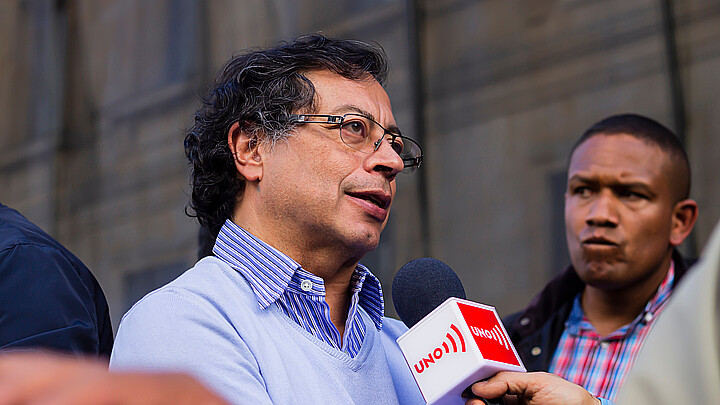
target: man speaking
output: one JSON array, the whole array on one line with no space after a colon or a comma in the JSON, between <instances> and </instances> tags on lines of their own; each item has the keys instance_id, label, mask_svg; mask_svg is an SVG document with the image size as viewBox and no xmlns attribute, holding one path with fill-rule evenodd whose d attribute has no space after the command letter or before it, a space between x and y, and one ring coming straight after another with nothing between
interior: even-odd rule
<instances>
[{"instance_id":1,"label":"man speaking","mask_svg":"<svg viewBox=\"0 0 720 405\"><path fill-rule=\"evenodd\" d=\"M382 50L357 41L334 40L314 34L271 49L249 52L234 58L225 66L195 117L195 124L185 139L185 150L192 168L192 208L200 223L218 235L213 256L204 258L173 282L147 295L125 315L119 329L111 361L112 369L182 370L192 373L231 402L249 404L310 403L317 404L424 403L395 339L407 329L398 321L383 317L383 297L378 279L358 261L378 245L395 194L397 174L413 172L423 160L420 145L399 133L383 83L386 76L386 57Z\"/></svg>"}]
</instances>

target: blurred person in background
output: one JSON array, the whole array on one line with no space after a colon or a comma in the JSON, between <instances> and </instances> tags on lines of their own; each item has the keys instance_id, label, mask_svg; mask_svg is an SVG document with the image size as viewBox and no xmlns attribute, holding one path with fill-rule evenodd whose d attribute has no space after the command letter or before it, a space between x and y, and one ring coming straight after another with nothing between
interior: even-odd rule
<instances>
[{"instance_id":1,"label":"blurred person in background","mask_svg":"<svg viewBox=\"0 0 720 405\"><path fill-rule=\"evenodd\" d=\"M54 239L15 210L0 204L0 349L23 348L38 348L73 354L80 354L109 357L113 342L113 333L106 299L100 286L88 268L74 255Z\"/></svg>"}]
</instances>

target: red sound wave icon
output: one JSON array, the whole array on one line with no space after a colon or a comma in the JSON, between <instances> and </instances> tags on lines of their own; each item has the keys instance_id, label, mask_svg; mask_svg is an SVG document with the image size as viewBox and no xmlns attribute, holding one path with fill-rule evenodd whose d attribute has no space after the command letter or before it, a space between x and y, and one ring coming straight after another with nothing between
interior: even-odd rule
<instances>
[{"instance_id":1,"label":"red sound wave icon","mask_svg":"<svg viewBox=\"0 0 720 405\"><path fill-rule=\"evenodd\" d=\"M440 346L428 353L427 357L422 357L414 366L416 372L421 373L428 368L432 364L439 360L446 354L450 353L452 348L452 353L462 352L466 352L465 340L456 325L452 324L450 326L451 330L445 335L446 340L443 341ZM452 332L457 336L457 342L455 337Z\"/></svg>"},{"instance_id":2,"label":"red sound wave icon","mask_svg":"<svg viewBox=\"0 0 720 405\"><path fill-rule=\"evenodd\" d=\"M454 324L450 325L451 330L455 332L459 339L458 339L461 344L461 352L465 352L466 350L464 338L458 329ZM451 343L454 352L458 352L457 344L452 334L449 331L446 335L447 340ZM442 345L445 350L445 354L450 352L447 342L443 342Z\"/></svg>"},{"instance_id":3,"label":"red sound wave icon","mask_svg":"<svg viewBox=\"0 0 720 405\"><path fill-rule=\"evenodd\" d=\"M478 336L497 341L500 345L504 346L506 350L510 350L511 344L503 332L497 324L490 330L486 329L482 329L471 325L471 331L473 335Z\"/></svg>"}]
</instances>

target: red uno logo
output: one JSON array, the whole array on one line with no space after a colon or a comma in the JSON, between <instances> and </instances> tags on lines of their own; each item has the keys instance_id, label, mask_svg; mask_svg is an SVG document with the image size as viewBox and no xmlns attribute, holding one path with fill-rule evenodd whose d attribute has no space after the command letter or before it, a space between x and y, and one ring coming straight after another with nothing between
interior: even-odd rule
<instances>
[{"instance_id":1,"label":"red uno logo","mask_svg":"<svg viewBox=\"0 0 720 405\"><path fill-rule=\"evenodd\" d=\"M414 366L415 371L419 374L428 369L430 365L441 359L445 354L462 352L466 352L465 340L456 325L451 324L443 342L433 350L429 352L427 356L421 358Z\"/></svg>"},{"instance_id":2,"label":"red uno logo","mask_svg":"<svg viewBox=\"0 0 720 405\"><path fill-rule=\"evenodd\" d=\"M520 366L520 364L512 348L512 344L508 339L504 331L500 325L495 312L489 309L473 306L459 302L458 306L463 316L484 359Z\"/></svg>"}]
</instances>

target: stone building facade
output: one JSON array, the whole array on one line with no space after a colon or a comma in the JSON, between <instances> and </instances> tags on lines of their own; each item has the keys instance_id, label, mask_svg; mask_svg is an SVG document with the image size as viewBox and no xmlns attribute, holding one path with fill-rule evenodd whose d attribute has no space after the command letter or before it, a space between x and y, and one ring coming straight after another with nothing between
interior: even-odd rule
<instances>
[{"instance_id":1,"label":"stone building facade","mask_svg":"<svg viewBox=\"0 0 720 405\"><path fill-rule=\"evenodd\" d=\"M197 224L183 213L190 187L181 143L202 93L219 67L232 55L250 46L269 46L307 32L379 42L390 56L391 76L387 87L399 126L409 135L422 138L426 156L422 174L399 178L399 192L381 247L364 261L382 278L387 292L396 268L416 257L430 255L445 261L459 273L470 298L497 306L502 314L521 308L566 262L562 213L565 162L572 143L588 125L613 113L635 112L651 116L673 128L679 104L685 111L685 140L693 167L693 194L702 209L690 251L703 244L720 214L720 43L720 3L714 0L659 1L655 0L404 0L7 0L0 3L0 201L22 211L77 254L95 272L109 299L115 326L126 309L144 293L178 275L197 260ZM662 5L671 4L677 57L670 59ZM681 83L681 94L673 93L673 83Z\"/></svg>"}]
</instances>

